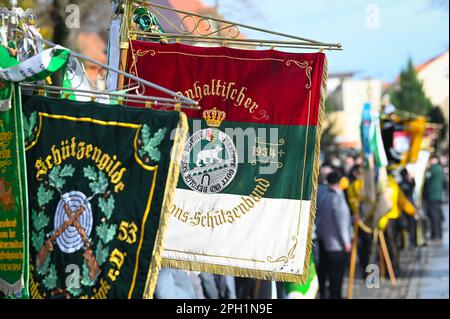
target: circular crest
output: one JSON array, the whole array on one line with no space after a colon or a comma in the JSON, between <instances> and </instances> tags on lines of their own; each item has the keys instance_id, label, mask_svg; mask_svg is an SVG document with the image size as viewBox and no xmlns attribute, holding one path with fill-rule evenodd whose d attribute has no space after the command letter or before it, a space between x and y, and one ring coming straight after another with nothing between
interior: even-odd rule
<instances>
[{"instance_id":1,"label":"circular crest","mask_svg":"<svg viewBox=\"0 0 450 319\"><path fill-rule=\"evenodd\" d=\"M81 215L76 220L81 226L88 239L92 230L93 219L91 206L84 194L78 191L72 191L63 195L57 206L54 219L54 226L55 230L58 229L75 214L80 207L84 209ZM61 235L57 237L56 242L61 251L65 253L72 253L77 251L85 245L79 231L73 222L64 231ZM69 216L65 208L66 204L70 210L72 216Z\"/></svg>"},{"instance_id":2,"label":"circular crest","mask_svg":"<svg viewBox=\"0 0 450 319\"><path fill-rule=\"evenodd\" d=\"M238 161L238 157L235 146L232 140L228 135L216 128L208 128L195 132L186 143L183 150L181 165L182 176L185 183L188 187L196 191L204 193L219 193L232 182L237 172Z\"/></svg>"}]
</instances>

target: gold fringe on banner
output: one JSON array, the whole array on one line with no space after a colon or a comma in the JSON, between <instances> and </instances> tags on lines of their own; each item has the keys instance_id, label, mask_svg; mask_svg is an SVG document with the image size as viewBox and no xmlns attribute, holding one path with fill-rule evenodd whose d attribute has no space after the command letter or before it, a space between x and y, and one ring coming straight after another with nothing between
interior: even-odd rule
<instances>
[{"instance_id":1,"label":"gold fringe on banner","mask_svg":"<svg viewBox=\"0 0 450 319\"><path fill-rule=\"evenodd\" d=\"M257 270L248 268L228 266L206 263L201 263L184 260L180 260L164 258L162 264L164 267L181 269L190 271L203 272L207 272L227 276L247 277L264 280L273 280L283 282L299 282L305 275L295 275L286 273L276 272L269 270Z\"/></svg>"},{"instance_id":2,"label":"gold fringe on banner","mask_svg":"<svg viewBox=\"0 0 450 319\"><path fill-rule=\"evenodd\" d=\"M311 198L311 202L309 224L307 240L307 245L305 257L304 270L300 281L303 285L307 281L309 273L309 259L311 255L312 245L312 232L314 225L317 206L318 179L320 167L319 168L320 146L322 133L325 108L325 102L327 94L328 68L328 63L325 56L324 62L322 79L320 100L318 112L318 120L316 130L316 137L314 155L313 178L313 182Z\"/></svg>"},{"instance_id":3,"label":"gold fringe on banner","mask_svg":"<svg viewBox=\"0 0 450 319\"><path fill-rule=\"evenodd\" d=\"M174 143L171 154L169 170L165 188L165 192L161 212L161 216L156 237L151 261L145 286L143 298L152 300L162 262L162 254L164 246L164 241L170 215L170 208L173 204L175 190L177 185L180 174L180 169L179 165L181 161L182 150L185 143L188 130L188 124L186 114L180 111L180 120L176 131Z\"/></svg>"}]
</instances>

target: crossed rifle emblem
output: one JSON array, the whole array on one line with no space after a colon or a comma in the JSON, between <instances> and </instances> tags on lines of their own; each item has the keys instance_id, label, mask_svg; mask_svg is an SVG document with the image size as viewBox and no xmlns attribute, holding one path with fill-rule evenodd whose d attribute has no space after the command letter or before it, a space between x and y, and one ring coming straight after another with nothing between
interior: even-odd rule
<instances>
[{"instance_id":1,"label":"crossed rifle emblem","mask_svg":"<svg viewBox=\"0 0 450 319\"><path fill-rule=\"evenodd\" d=\"M83 227L78 220L85 211L84 205L81 205L74 211L71 210L66 201L63 207L64 211L69 218L57 229L53 233L45 242L39 251L37 255L37 267L40 268L45 261L51 251L52 252L54 249L54 242L60 235L64 233L67 228L71 226L74 226L81 238L84 244L85 252L83 253L83 257L88 267L89 271L89 276L92 281L97 277L100 272L100 269L98 263L92 250L90 241Z\"/></svg>"}]
</instances>

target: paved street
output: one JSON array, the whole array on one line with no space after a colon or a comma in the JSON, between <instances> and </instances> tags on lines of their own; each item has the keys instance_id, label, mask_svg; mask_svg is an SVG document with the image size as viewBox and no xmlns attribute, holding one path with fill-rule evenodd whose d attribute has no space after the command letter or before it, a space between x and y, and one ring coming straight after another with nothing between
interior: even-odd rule
<instances>
[{"instance_id":1,"label":"paved street","mask_svg":"<svg viewBox=\"0 0 450 319\"><path fill-rule=\"evenodd\" d=\"M447 204L444 208L445 221L443 225L444 234L442 243L432 243L424 252L424 263L419 278L413 278L411 286L411 291L407 298L422 298L426 299L431 298L449 298L449 208Z\"/></svg>"},{"instance_id":2,"label":"paved street","mask_svg":"<svg viewBox=\"0 0 450 319\"><path fill-rule=\"evenodd\" d=\"M356 279L353 297L355 299L419 299L449 298L449 207L445 204L444 211L445 221L443 225L444 234L442 243L432 242L425 247L419 248L412 248L401 253L400 257L401 271L397 279L396 285L392 287L388 279L382 280L380 284L380 288L367 288L361 279ZM345 283L343 292L346 296L347 288Z\"/></svg>"}]
</instances>

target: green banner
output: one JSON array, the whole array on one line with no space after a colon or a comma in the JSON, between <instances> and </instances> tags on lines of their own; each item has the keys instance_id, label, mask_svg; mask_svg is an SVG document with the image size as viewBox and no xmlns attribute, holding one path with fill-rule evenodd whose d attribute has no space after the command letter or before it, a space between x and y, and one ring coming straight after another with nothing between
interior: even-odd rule
<instances>
[{"instance_id":1,"label":"green banner","mask_svg":"<svg viewBox=\"0 0 450 319\"><path fill-rule=\"evenodd\" d=\"M17 85L12 85L11 109L4 111L0 111L0 295L16 297L28 297L28 279L29 269L27 259L28 244L26 235L28 231L27 198L26 172L21 111L20 90Z\"/></svg>"},{"instance_id":2,"label":"green banner","mask_svg":"<svg viewBox=\"0 0 450 319\"><path fill-rule=\"evenodd\" d=\"M33 97L24 106L25 119L25 139L28 168L29 204L31 213L30 238L30 293L33 298L152 298L161 261L162 244L170 207L179 174L177 162L184 139L180 131L188 125L183 113L109 106L91 102L81 102L40 97Z\"/></svg>"},{"instance_id":3,"label":"green banner","mask_svg":"<svg viewBox=\"0 0 450 319\"><path fill-rule=\"evenodd\" d=\"M298 283L285 283L284 287L286 295L287 295L287 299L315 299L319 289L319 285L317 273L315 264L314 260L315 260L313 252L311 251L309 262L309 266L308 277L304 284Z\"/></svg>"},{"instance_id":4,"label":"green banner","mask_svg":"<svg viewBox=\"0 0 450 319\"><path fill-rule=\"evenodd\" d=\"M5 295L15 297L28 297L29 270L28 257L28 207L25 157L21 109L21 93L17 82L43 80L66 64L69 56L69 51L59 46L44 51L24 61L20 62L13 56L8 48L0 45L0 296Z\"/></svg>"}]
</instances>

